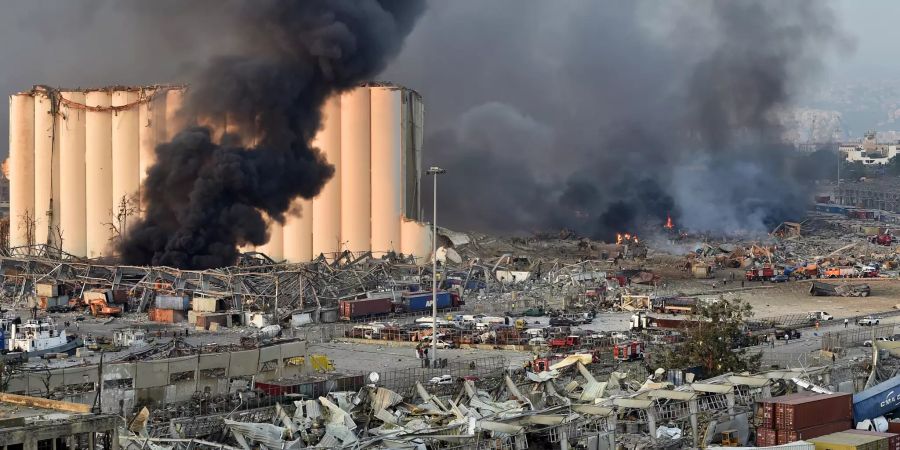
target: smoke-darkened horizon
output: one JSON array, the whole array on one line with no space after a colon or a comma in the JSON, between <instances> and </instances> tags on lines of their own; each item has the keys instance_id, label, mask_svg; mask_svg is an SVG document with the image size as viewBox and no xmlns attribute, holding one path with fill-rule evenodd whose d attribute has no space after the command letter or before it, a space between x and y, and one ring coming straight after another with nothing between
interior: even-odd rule
<instances>
[{"instance_id":1,"label":"smoke-darkened horizon","mask_svg":"<svg viewBox=\"0 0 900 450\"><path fill-rule=\"evenodd\" d=\"M699 231L756 233L803 213L809 192L807 181L797 176L795 150L782 141L783 128L777 116L791 106L792 96L800 84L815 80L823 55L846 44L827 3L810 1L775 4L767 2L568 2L564 5L535 5L518 15L507 15L519 2L498 1L487 4L463 1L432 4L404 51L387 70L387 77L421 90L429 107L425 160L449 169L438 185L439 222L450 228L498 233L523 233L568 228L599 239L610 239L618 232L659 227L670 214L680 226Z\"/></svg>"}]
</instances>

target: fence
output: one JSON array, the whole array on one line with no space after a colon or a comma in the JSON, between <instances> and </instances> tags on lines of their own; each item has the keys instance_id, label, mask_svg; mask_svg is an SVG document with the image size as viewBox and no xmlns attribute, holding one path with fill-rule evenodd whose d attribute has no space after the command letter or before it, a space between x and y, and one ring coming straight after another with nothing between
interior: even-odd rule
<instances>
[{"instance_id":1,"label":"fence","mask_svg":"<svg viewBox=\"0 0 900 450\"><path fill-rule=\"evenodd\" d=\"M852 329L836 332L827 332L823 334L821 348L827 351L835 351L842 350L855 345L861 345L867 340L874 340L879 338L892 336L895 332L895 325L879 325L870 327Z\"/></svg>"},{"instance_id":2,"label":"fence","mask_svg":"<svg viewBox=\"0 0 900 450\"><path fill-rule=\"evenodd\" d=\"M419 382L428 387L430 392L439 395L449 394L458 392L460 386L458 381L464 377L472 377L477 378L476 382L483 382L487 379L500 378L506 371L509 361L504 357L499 356L474 359L463 361L448 361L447 366L440 368L424 368L420 367L379 372L380 378L379 385L392 390L409 399L417 396L415 382ZM439 383L430 383L433 378L445 376L449 374L449 380Z\"/></svg>"}]
</instances>

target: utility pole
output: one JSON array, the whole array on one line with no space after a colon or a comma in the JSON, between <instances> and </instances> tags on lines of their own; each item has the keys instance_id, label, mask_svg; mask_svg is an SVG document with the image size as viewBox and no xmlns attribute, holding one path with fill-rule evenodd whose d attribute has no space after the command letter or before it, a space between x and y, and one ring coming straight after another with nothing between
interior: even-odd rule
<instances>
[{"instance_id":1,"label":"utility pole","mask_svg":"<svg viewBox=\"0 0 900 450\"><path fill-rule=\"evenodd\" d=\"M437 224L436 220L437 210L437 176L446 173L446 170L436 166L431 166L426 173L433 176L433 217L432 256L433 262L432 285L432 356L432 367L434 367L433 363L437 361L437 270L436 246L437 236Z\"/></svg>"}]
</instances>

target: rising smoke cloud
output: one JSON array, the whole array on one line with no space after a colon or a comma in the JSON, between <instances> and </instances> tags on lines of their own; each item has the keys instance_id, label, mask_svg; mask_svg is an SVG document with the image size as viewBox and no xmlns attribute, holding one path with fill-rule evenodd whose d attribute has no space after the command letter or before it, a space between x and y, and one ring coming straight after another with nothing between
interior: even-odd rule
<instances>
[{"instance_id":1,"label":"rising smoke cloud","mask_svg":"<svg viewBox=\"0 0 900 450\"><path fill-rule=\"evenodd\" d=\"M660 2L575 1L556 4L497 0L489 3L462 0L432 4L404 51L387 71L386 77L417 87L428 100L430 133L426 137L426 161L448 168L448 175L441 178L438 195L441 223L449 227L499 233L522 233L567 227L596 238L610 239L618 232L658 227L671 214L682 228L713 232L764 232L774 223L803 213L809 186L796 175L795 151L781 141L783 130L776 113L791 106L792 94L800 84L810 82L821 68L820 55L844 45L834 17L825 2L718 2L696 1Z\"/></svg>"},{"instance_id":2,"label":"rising smoke cloud","mask_svg":"<svg viewBox=\"0 0 900 450\"><path fill-rule=\"evenodd\" d=\"M125 263L144 265L164 265L182 268L210 268L233 264L238 257L237 244L262 245L268 240L266 218L282 222L294 197L313 198L333 175L334 169L310 143L321 124L320 107L329 96L354 87L378 74L398 51L424 5L420 1L360 0L250 0L228 4L240 18L228 32L237 35L235 47L228 53L215 55L191 73L184 114L187 118L227 118L228 128L240 131L223 137L218 144L210 127L190 126L157 148L157 162L148 172L143 191L147 204L144 217L128 231L119 249Z\"/></svg>"}]
</instances>

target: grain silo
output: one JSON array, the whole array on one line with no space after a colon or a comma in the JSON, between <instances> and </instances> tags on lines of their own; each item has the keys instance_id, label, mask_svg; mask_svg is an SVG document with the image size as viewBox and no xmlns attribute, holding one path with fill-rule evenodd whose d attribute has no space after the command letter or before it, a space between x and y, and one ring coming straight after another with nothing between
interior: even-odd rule
<instances>
[{"instance_id":1,"label":"grain silo","mask_svg":"<svg viewBox=\"0 0 900 450\"><path fill-rule=\"evenodd\" d=\"M30 244L23 234L15 234L27 215L34 219L33 243L58 245L61 238L63 251L79 257L109 256L113 229L135 219L141 208L141 185L155 159L155 145L169 140L191 120L180 114L185 87L164 85L143 87L120 87L80 90L54 90L42 87L10 97L11 189L11 245L20 246ZM421 217L420 193L423 103L417 92L389 84L368 84L329 99L323 107L323 125L312 143L335 168L335 174L315 199L296 199L283 224L271 221L269 242L255 249L275 259L302 263L324 254L330 258L342 251L384 253L392 250L425 259L430 255L431 235L429 228L418 221ZM227 120L206 118L198 121L211 127L218 138L225 132L241 132L227 128ZM132 210L121 224L121 208Z\"/></svg>"}]
</instances>

